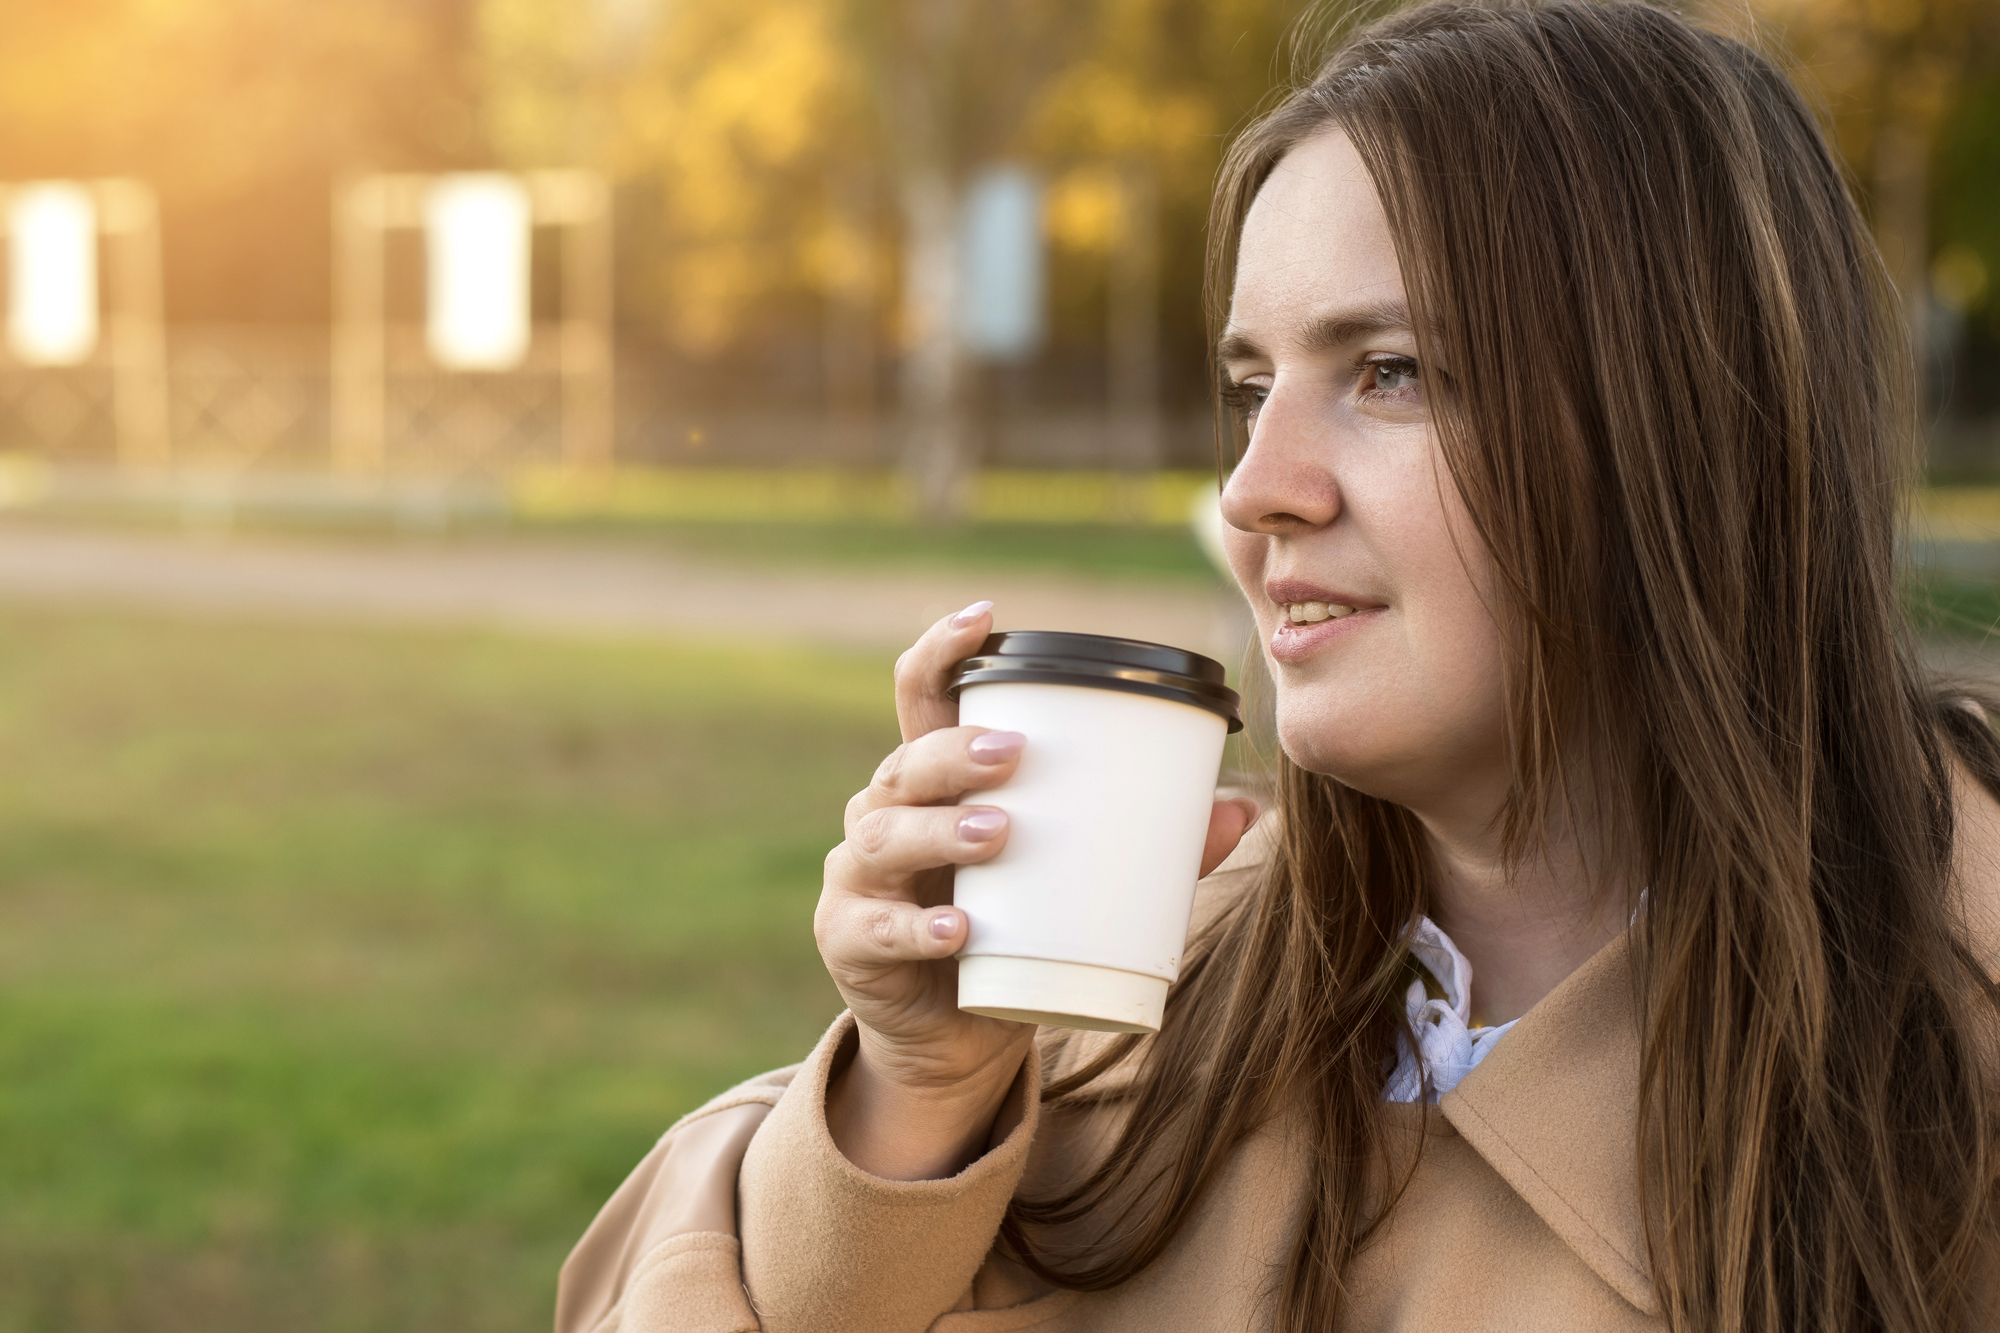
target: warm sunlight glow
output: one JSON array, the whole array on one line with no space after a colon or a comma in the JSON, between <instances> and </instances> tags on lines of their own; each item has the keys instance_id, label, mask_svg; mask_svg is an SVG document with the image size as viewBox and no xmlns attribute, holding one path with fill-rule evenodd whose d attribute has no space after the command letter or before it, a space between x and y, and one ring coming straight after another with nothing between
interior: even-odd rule
<instances>
[{"instance_id":1,"label":"warm sunlight glow","mask_svg":"<svg viewBox=\"0 0 2000 1333\"><path fill-rule=\"evenodd\" d=\"M428 274L427 339L431 354L444 368L498 372L518 366L526 354L530 336L530 200L519 179L496 172L442 176L430 189L425 210Z\"/></svg>"},{"instance_id":2,"label":"warm sunlight glow","mask_svg":"<svg viewBox=\"0 0 2000 1333\"><path fill-rule=\"evenodd\" d=\"M96 207L87 188L70 183L42 183L16 188L7 195L8 289L7 336L10 351L23 363L40 366L74 365L86 360L95 349L98 337Z\"/></svg>"}]
</instances>

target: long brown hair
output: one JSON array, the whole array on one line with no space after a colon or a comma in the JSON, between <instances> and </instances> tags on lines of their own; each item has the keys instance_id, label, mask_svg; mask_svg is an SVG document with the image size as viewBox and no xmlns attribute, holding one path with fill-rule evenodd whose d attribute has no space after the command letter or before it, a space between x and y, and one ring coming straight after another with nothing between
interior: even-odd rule
<instances>
[{"instance_id":1,"label":"long brown hair","mask_svg":"<svg viewBox=\"0 0 2000 1333\"><path fill-rule=\"evenodd\" d=\"M1908 359L1879 259L1813 116L1779 71L1745 46L1642 3L1432 3L1354 30L1233 144L1221 172L1211 224L1211 322L1226 315L1244 214L1272 167L1297 142L1337 128L1350 136L1373 178L1397 241L1435 419L1449 467L1510 599L1513 786L1503 817L1509 848L1527 857L1566 792L1601 792L1610 829L1604 882L1650 886L1632 950L1645 1022L1638 1163L1655 1281L1671 1326L1691 1330L1942 1330L1963 1326L1996 1220L1995 989L1969 948L1951 891L1951 755L2000 790L2000 749L1981 721L1931 694L1899 601L1895 527L1916 454ZM1343 1308L1343 1268L1397 1197L1378 1099L1399 1028L1404 941L1426 903L1427 851L1408 812L1279 760L1280 845L1263 885L1198 941L1156 1040L1122 1042L1045 1093L1061 1102L1129 1054L1141 1060L1122 1130L1102 1163L1058 1198L1016 1201L1002 1232L1011 1252L1061 1286L1109 1288L1156 1260L1247 1133L1282 1112L1300 1117L1313 1152L1302 1224L1276 1306L1284 1333L1331 1328ZM1081 1254L1037 1248L1050 1229L1097 1217L1103 1239Z\"/></svg>"}]
</instances>

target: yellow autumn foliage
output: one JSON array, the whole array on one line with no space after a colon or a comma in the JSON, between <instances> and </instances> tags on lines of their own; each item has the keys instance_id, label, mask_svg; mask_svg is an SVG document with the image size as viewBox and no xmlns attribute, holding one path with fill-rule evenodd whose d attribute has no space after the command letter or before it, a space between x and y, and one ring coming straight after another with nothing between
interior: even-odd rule
<instances>
[{"instance_id":1,"label":"yellow autumn foliage","mask_svg":"<svg viewBox=\"0 0 2000 1333\"><path fill-rule=\"evenodd\" d=\"M630 188L619 246L639 286L620 295L627 309L646 310L684 351L713 355L761 322L804 319L826 295L879 303L885 326L894 325L899 138L915 131L901 117L897 80L920 9L909 0L620 0L656 16L640 35L606 44L602 0L480 0L481 67L491 136L513 164L527 166L579 161L605 169ZM1264 89L1270 48L1301 0L960 0L968 48L1004 29L1050 34L1052 58L1006 63L982 48L962 50L955 170L966 174L996 154L1026 159L1053 180L1047 224L1057 246L1102 256L1120 229L1116 167L1135 158L1150 163L1169 207L1197 225L1221 130Z\"/></svg>"}]
</instances>

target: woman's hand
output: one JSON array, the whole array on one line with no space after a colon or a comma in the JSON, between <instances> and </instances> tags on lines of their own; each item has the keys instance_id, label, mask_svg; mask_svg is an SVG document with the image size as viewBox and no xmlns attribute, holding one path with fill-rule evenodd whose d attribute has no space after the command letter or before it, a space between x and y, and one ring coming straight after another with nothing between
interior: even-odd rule
<instances>
[{"instance_id":1,"label":"woman's hand","mask_svg":"<svg viewBox=\"0 0 2000 1333\"><path fill-rule=\"evenodd\" d=\"M829 1088L827 1117L835 1142L854 1165L886 1179L928 1179L952 1175L984 1151L995 1117L1032 1044L1035 1026L967 1014L956 1007L956 953L966 941L965 915L949 905L952 867L989 860L1007 843L1007 816L995 807L957 803L963 795L997 787L1013 775L1028 737L957 725L957 704L944 694L952 667L975 651L991 629L990 603L981 602L934 625L896 664L895 695L904 743L881 764L869 786L848 803L844 842L830 854L814 925L823 960L859 1025L859 1049ZM1256 816L1255 803L1231 800L1215 805L1202 865L1204 875L1227 855Z\"/></svg>"}]
</instances>

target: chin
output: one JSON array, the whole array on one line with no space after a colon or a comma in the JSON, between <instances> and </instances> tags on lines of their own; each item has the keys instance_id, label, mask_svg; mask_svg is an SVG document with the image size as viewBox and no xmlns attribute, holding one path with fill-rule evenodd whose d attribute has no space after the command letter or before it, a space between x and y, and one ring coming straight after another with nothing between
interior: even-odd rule
<instances>
[{"instance_id":1,"label":"chin","mask_svg":"<svg viewBox=\"0 0 2000 1333\"><path fill-rule=\"evenodd\" d=\"M1280 707L1276 726L1281 747L1292 763L1309 772L1327 776L1367 794L1382 794L1384 772L1396 766L1368 742L1365 725L1355 726L1357 720L1322 714L1315 709L1310 717Z\"/></svg>"}]
</instances>

